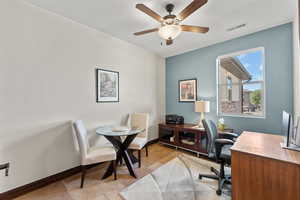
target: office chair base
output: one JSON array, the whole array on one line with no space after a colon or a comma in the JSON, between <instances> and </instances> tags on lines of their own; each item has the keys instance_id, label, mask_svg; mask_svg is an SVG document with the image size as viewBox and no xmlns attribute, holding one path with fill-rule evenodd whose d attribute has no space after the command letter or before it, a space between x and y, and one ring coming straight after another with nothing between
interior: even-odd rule
<instances>
[{"instance_id":1,"label":"office chair base","mask_svg":"<svg viewBox=\"0 0 300 200\"><path fill-rule=\"evenodd\" d=\"M216 175L207 175L199 174L199 179L201 180L203 178L209 178L210 179L219 180L219 177Z\"/></svg>"},{"instance_id":2,"label":"office chair base","mask_svg":"<svg viewBox=\"0 0 300 200\"><path fill-rule=\"evenodd\" d=\"M231 177L230 175L226 175L223 173L221 173L216 169L212 167L211 168L211 172L212 172L216 175L206 174L199 174L199 179L201 180L203 178L207 178L211 179L218 180L218 188L216 192L216 194L220 196L222 193L222 189L225 183L230 184L231 184Z\"/></svg>"}]
</instances>

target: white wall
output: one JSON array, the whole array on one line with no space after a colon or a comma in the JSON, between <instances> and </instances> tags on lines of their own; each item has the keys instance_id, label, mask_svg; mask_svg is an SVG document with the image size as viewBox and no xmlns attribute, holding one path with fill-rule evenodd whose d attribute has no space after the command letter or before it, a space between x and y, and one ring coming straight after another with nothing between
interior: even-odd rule
<instances>
[{"instance_id":1,"label":"white wall","mask_svg":"<svg viewBox=\"0 0 300 200\"><path fill-rule=\"evenodd\" d=\"M165 59L143 49L62 17L28 4L20 0L0 0L0 109L0 163L9 161L11 165L10 176L6 178L0 173L0 193L79 165L79 158L73 146L72 133L70 120L83 119L87 127L91 130L92 138L96 139L93 130L101 124L121 123L129 112L151 112L150 138L157 138L157 124L163 120L164 113L165 67ZM120 71L120 103L95 103L95 65L101 68Z\"/></svg>"},{"instance_id":2,"label":"white wall","mask_svg":"<svg viewBox=\"0 0 300 200\"><path fill-rule=\"evenodd\" d=\"M293 41L294 47L294 89L294 108L295 116L300 116L300 74L300 56L299 37L299 16L297 15L294 20L293 23L293 37L294 43Z\"/></svg>"}]
</instances>

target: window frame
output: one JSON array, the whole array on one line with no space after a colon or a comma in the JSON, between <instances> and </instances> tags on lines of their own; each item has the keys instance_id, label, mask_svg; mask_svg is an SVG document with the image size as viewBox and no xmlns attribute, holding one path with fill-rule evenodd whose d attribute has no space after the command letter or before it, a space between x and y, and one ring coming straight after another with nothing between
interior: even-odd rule
<instances>
[{"instance_id":1,"label":"window frame","mask_svg":"<svg viewBox=\"0 0 300 200\"><path fill-rule=\"evenodd\" d=\"M217 116L220 117L233 117L252 118L257 118L266 119L266 112L267 108L266 103L266 89L267 91L266 84L266 69L265 56L266 56L264 47L256 47L258 48L253 48L245 50L230 53L222 55L217 57L216 62L216 82L217 100L216 98L217 106ZM220 59L228 57L232 57L244 54L250 53L257 51L261 51L263 55L262 58L262 66L263 64L262 76L263 80L262 81L262 89L263 93L262 98L263 105L262 106L262 115L256 115L242 114L238 114L224 113L220 111L219 104L219 75L220 77L219 63Z\"/></svg>"}]
</instances>

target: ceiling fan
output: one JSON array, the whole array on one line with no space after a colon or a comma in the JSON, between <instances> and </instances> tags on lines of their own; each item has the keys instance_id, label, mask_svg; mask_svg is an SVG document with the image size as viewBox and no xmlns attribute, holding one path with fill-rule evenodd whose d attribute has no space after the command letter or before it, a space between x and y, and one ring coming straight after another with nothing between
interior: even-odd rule
<instances>
[{"instance_id":1,"label":"ceiling fan","mask_svg":"<svg viewBox=\"0 0 300 200\"><path fill-rule=\"evenodd\" d=\"M160 27L159 28L155 28L134 33L134 35L138 36L149 33L154 32L158 32L158 35L166 41L166 45L170 45L173 44L173 40L183 31L187 32L202 33L207 33L210 29L207 27L193 26L185 25L180 25L183 20L189 16L198 9L207 3L208 0L193 0L193 2L189 4L186 8L182 10L180 14L176 16L176 15L172 14L172 12L174 8L174 4L167 4L165 8L169 14L163 17L162 17L152 10L143 4L138 4L137 3L136 8L154 19L160 23Z\"/></svg>"}]
</instances>

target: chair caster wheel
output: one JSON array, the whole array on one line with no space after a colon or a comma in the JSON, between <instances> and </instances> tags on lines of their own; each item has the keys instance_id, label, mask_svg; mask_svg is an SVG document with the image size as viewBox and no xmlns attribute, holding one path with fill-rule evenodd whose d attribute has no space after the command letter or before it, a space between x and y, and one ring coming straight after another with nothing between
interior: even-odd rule
<instances>
[{"instance_id":1,"label":"chair caster wheel","mask_svg":"<svg viewBox=\"0 0 300 200\"><path fill-rule=\"evenodd\" d=\"M218 189L216 192L216 193L219 197L222 193L222 191Z\"/></svg>"},{"instance_id":2,"label":"chair caster wheel","mask_svg":"<svg viewBox=\"0 0 300 200\"><path fill-rule=\"evenodd\" d=\"M202 176L200 174L199 177L200 181L202 178Z\"/></svg>"}]
</instances>

